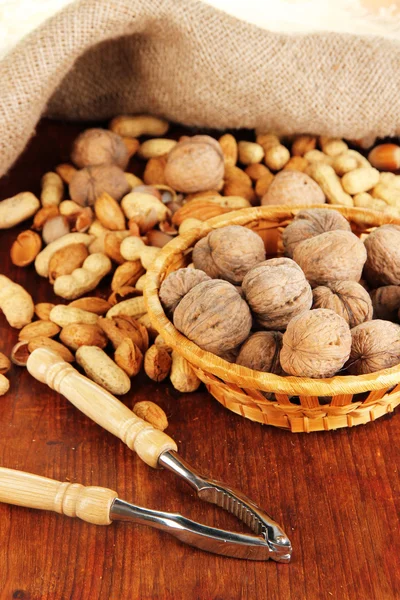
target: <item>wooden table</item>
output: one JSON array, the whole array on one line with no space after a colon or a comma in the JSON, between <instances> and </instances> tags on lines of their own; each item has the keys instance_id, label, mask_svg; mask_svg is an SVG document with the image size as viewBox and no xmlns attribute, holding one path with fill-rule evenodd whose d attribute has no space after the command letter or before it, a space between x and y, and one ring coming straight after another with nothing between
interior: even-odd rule
<instances>
[{"instance_id":1,"label":"wooden table","mask_svg":"<svg viewBox=\"0 0 400 600\"><path fill-rule=\"evenodd\" d=\"M123 401L129 406L145 398L157 401L168 413L170 434L179 443L180 453L198 468L241 489L281 522L294 543L293 559L289 565L228 559L198 551L150 528L119 523L100 528L68 517L0 504L0 599L49 600L201 599L338 600L394 600L400 598L400 532L399 528L400 484L399 478L400 414L393 414L365 426L329 432L297 435L253 423L227 411L203 389L195 394L181 395L165 384L156 384L142 377ZM10 393L0 399L0 465L63 480L118 489L120 497L155 509L183 512L188 517L223 527L237 527L237 521L220 510L197 500L191 491L168 472L151 470L117 439L100 429L61 397L30 377L24 368L12 368ZM70 142L84 126L45 122L39 126L37 135L10 174L0 182L0 199L26 189L38 193L41 174L68 158ZM1 232L1 271L26 287L37 302L53 299L49 282L37 276L33 268L19 269L10 264L8 248L20 229ZM18 336L0 316L0 350L9 353Z\"/></svg>"}]
</instances>

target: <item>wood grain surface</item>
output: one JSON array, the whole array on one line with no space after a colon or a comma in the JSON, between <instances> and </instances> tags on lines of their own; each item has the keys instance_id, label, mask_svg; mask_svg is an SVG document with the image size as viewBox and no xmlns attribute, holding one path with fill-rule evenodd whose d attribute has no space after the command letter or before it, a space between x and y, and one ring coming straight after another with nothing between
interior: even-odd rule
<instances>
[{"instance_id":1,"label":"wood grain surface","mask_svg":"<svg viewBox=\"0 0 400 600\"><path fill-rule=\"evenodd\" d=\"M147 527L116 523L104 528L59 515L0 504L0 598L31 600L127 600L196 600L264 599L275 600L395 600L400 598L400 482L399 478L400 412L358 428L309 434L294 434L253 423L227 411L202 389L194 394L181 395L166 384L156 384L141 376L123 400L130 408L137 400L152 399L165 409L171 424L167 431L178 443L180 454L199 469L243 490L285 527L295 549L290 565L236 560L208 554L179 543L174 538ZM63 398L35 380L22 368L12 367L10 392L0 399L0 465L66 481L104 486L118 491L120 497L151 508L180 512L191 518L219 526L241 529L240 524L222 511L196 499L192 491L170 473L150 469L121 442L88 420ZM45 122L38 127L37 135L12 171L0 183L0 199L26 189L38 193L41 174L68 158L71 141L84 126ZM10 264L9 247L22 227L0 233L1 271L26 287L37 302L53 300L50 284L35 274L33 267L19 269ZM0 315L0 350L9 353L18 336Z\"/></svg>"}]
</instances>

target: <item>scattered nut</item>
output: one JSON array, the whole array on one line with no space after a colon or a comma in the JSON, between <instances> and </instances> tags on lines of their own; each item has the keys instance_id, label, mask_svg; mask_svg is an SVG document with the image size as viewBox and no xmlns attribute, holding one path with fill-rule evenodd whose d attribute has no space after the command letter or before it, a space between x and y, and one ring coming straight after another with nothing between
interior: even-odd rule
<instances>
[{"instance_id":1,"label":"scattered nut","mask_svg":"<svg viewBox=\"0 0 400 600\"><path fill-rule=\"evenodd\" d=\"M20 329L32 321L34 313L34 304L31 296L23 287L15 283L10 279L3 275L0 275L0 310L2 310L6 319L11 327L14 327Z\"/></svg>"},{"instance_id":2,"label":"scattered nut","mask_svg":"<svg viewBox=\"0 0 400 600\"><path fill-rule=\"evenodd\" d=\"M81 345L76 352L76 359L78 363L84 370L87 376L112 394L121 395L126 394L130 389L131 385L130 380L126 373L99 347L87 345Z\"/></svg>"},{"instance_id":3,"label":"scattered nut","mask_svg":"<svg viewBox=\"0 0 400 600\"><path fill-rule=\"evenodd\" d=\"M31 230L27 230L20 233L12 245L10 252L11 260L14 265L21 267L25 267L33 262L40 251L42 246L42 241L39 235Z\"/></svg>"},{"instance_id":4,"label":"scattered nut","mask_svg":"<svg viewBox=\"0 0 400 600\"><path fill-rule=\"evenodd\" d=\"M167 133L169 126L168 122L156 117L148 115L135 115L133 116L118 116L112 120L109 126L111 130L121 136L137 138L143 135L154 136L162 136Z\"/></svg>"},{"instance_id":5,"label":"scattered nut","mask_svg":"<svg viewBox=\"0 0 400 600\"><path fill-rule=\"evenodd\" d=\"M1 352L0 353L0 374L4 375L9 371L11 367L11 363L7 356Z\"/></svg>"},{"instance_id":6,"label":"scattered nut","mask_svg":"<svg viewBox=\"0 0 400 600\"><path fill-rule=\"evenodd\" d=\"M60 339L63 343L74 351L75 351L82 346L95 346L102 349L106 347L107 343L107 337L99 326L95 324L76 323L72 323L62 328L60 335Z\"/></svg>"},{"instance_id":7,"label":"scattered nut","mask_svg":"<svg viewBox=\"0 0 400 600\"><path fill-rule=\"evenodd\" d=\"M118 315L123 315L134 318L141 316L146 313L146 309L145 302L143 296L139 296L122 301L115 305L111 307L107 313L107 318L111 318Z\"/></svg>"},{"instance_id":8,"label":"scattered nut","mask_svg":"<svg viewBox=\"0 0 400 600\"><path fill-rule=\"evenodd\" d=\"M28 341L28 349L29 353L33 352L36 348L47 348L59 354L64 361L68 362L74 362L74 357L70 351L62 344L50 338L44 337L38 337L32 339ZM27 342L20 342L21 344L25 344Z\"/></svg>"},{"instance_id":9,"label":"scattered nut","mask_svg":"<svg viewBox=\"0 0 400 600\"><path fill-rule=\"evenodd\" d=\"M153 158L163 156L169 153L178 143L174 140L163 138L153 138L148 140L147 140L140 145L138 153L139 156L147 160Z\"/></svg>"},{"instance_id":10,"label":"scattered nut","mask_svg":"<svg viewBox=\"0 0 400 600\"><path fill-rule=\"evenodd\" d=\"M172 360L169 352L161 346L152 345L145 353L144 362L144 370L148 377L153 380L159 382L163 381L169 374L171 367Z\"/></svg>"},{"instance_id":11,"label":"scattered nut","mask_svg":"<svg viewBox=\"0 0 400 600\"><path fill-rule=\"evenodd\" d=\"M78 244L74 244L61 248L52 255L49 264L49 279L50 283L54 283L57 278L63 275L69 275L76 269L82 266L84 262L89 255L89 253L85 244L80 243Z\"/></svg>"},{"instance_id":12,"label":"scattered nut","mask_svg":"<svg viewBox=\"0 0 400 600\"><path fill-rule=\"evenodd\" d=\"M172 384L175 389L183 393L188 393L196 391L199 387L202 381L197 376L195 372L187 360L175 351L172 351L172 361L170 375L170 379Z\"/></svg>"},{"instance_id":13,"label":"scattered nut","mask_svg":"<svg viewBox=\"0 0 400 600\"><path fill-rule=\"evenodd\" d=\"M41 195L40 199L43 207L58 206L63 198L64 190L64 184L62 179L59 174L51 172L47 172L42 178L42 188Z\"/></svg>"},{"instance_id":14,"label":"scattered nut","mask_svg":"<svg viewBox=\"0 0 400 600\"><path fill-rule=\"evenodd\" d=\"M133 408L133 412L139 417L150 423L157 429L163 431L168 427L168 422L167 417L164 411L156 404L150 401L142 401L136 403Z\"/></svg>"},{"instance_id":15,"label":"scattered nut","mask_svg":"<svg viewBox=\"0 0 400 600\"><path fill-rule=\"evenodd\" d=\"M55 304L51 303L47 303L43 302L45 303L39 303L34 306L34 311L38 319L48 321L50 320L50 313Z\"/></svg>"},{"instance_id":16,"label":"scattered nut","mask_svg":"<svg viewBox=\"0 0 400 600\"><path fill-rule=\"evenodd\" d=\"M100 196L96 198L94 205L95 214L103 226L113 231L125 229L125 218L118 202L111 197L107 192L103 192Z\"/></svg>"},{"instance_id":17,"label":"scattered nut","mask_svg":"<svg viewBox=\"0 0 400 600\"><path fill-rule=\"evenodd\" d=\"M53 322L46 320L40 321L35 321L23 327L20 331L18 337L19 341L23 341L38 337L49 337L51 338L57 335L61 330L59 326Z\"/></svg>"},{"instance_id":18,"label":"scattered nut","mask_svg":"<svg viewBox=\"0 0 400 600\"><path fill-rule=\"evenodd\" d=\"M113 278L111 284L111 288L114 292L126 286L135 286L139 278L145 273L145 269L144 269L140 260L128 261L119 266L114 273Z\"/></svg>"},{"instance_id":19,"label":"scattered nut","mask_svg":"<svg viewBox=\"0 0 400 600\"><path fill-rule=\"evenodd\" d=\"M86 167L76 172L69 185L70 198L82 206L90 206L105 192L117 201L121 200L123 196L129 192L130 187L122 169L114 165L99 165L91 167Z\"/></svg>"},{"instance_id":20,"label":"scattered nut","mask_svg":"<svg viewBox=\"0 0 400 600\"><path fill-rule=\"evenodd\" d=\"M111 270L112 266L110 259L105 255L101 253L94 253L87 257L83 263L81 268L75 269L71 274L58 276L54 283L54 293L63 298L73 300L96 288L103 277Z\"/></svg>"},{"instance_id":21,"label":"scattered nut","mask_svg":"<svg viewBox=\"0 0 400 600\"><path fill-rule=\"evenodd\" d=\"M130 377L134 377L140 372L143 362L143 354L138 346L129 338L125 338L117 347L114 354L114 359L117 365Z\"/></svg>"},{"instance_id":22,"label":"scattered nut","mask_svg":"<svg viewBox=\"0 0 400 600\"><path fill-rule=\"evenodd\" d=\"M59 215L47 220L44 224L42 231L43 242L44 241L46 245L51 243L66 235L70 232L70 227L67 218L63 216Z\"/></svg>"},{"instance_id":23,"label":"scattered nut","mask_svg":"<svg viewBox=\"0 0 400 600\"><path fill-rule=\"evenodd\" d=\"M94 313L100 316L106 313L111 307L110 303L102 298L96 297L86 297L75 300L67 306L77 308Z\"/></svg>"},{"instance_id":24,"label":"scattered nut","mask_svg":"<svg viewBox=\"0 0 400 600\"><path fill-rule=\"evenodd\" d=\"M31 217L40 209L40 201L30 192L23 192L0 202L0 229L7 229L13 227Z\"/></svg>"},{"instance_id":25,"label":"scattered nut","mask_svg":"<svg viewBox=\"0 0 400 600\"><path fill-rule=\"evenodd\" d=\"M100 318L98 324L111 342L114 348L116 350L126 337L127 338L131 339L141 351L142 353L146 352L149 345L149 337L146 327L145 327L132 318L124 315L120 315L112 318Z\"/></svg>"},{"instance_id":26,"label":"scattered nut","mask_svg":"<svg viewBox=\"0 0 400 600\"><path fill-rule=\"evenodd\" d=\"M17 366L26 366L27 361L30 354L28 347L29 341L25 340L16 343L13 347L11 351L11 362Z\"/></svg>"},{"instance_id":27,"label":"scattered nut","mask_svg":"<svg viewBox=\"0 0 400 600\"><path fill-rule=\"evenodd\" d=\"M79 308L62 305L57 305L50 311L50 320L63 328L70 324L80 323L81 324L96 324L98 317L96 314Z\"/></svg>"},{"instance_id":28,"label":"scattered nut","mask_svg":"<svg viewBox=\"0 0 400 600\"><path fill-rule=\"evenodd\" d=\"M10 383L8 379L2 374L0 374L0 396L1 396L5 395L8 391L10 387Z\"/></svg>"}]
</instances>

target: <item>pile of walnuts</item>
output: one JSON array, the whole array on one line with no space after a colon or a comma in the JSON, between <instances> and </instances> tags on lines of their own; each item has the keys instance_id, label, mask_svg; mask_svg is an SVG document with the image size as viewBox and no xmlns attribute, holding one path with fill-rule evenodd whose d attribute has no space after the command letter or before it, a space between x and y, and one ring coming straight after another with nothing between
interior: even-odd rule
<instances>
[{"instance_id":1,"label":"pile of walnuts","mask_svg":"<svg viewBox=\"0 0 400 600\"><path fill-rule=\"evenodd\" d=\"M311 208L300 211L284 231L282 238L285 256L267 259L262 238L251 230L240 226L227 226L214 230L197 242L193 250L192 265L171 273L160 286L160 299L176 328L201 348L227 360L252 369L276 374L320 378L331 377L338 373L355 375L366 374L394 366L400 362L400 226L390 225L379 226L362 241L351 230L350 224L339 212Z\"/></svg>"}]
</instances>

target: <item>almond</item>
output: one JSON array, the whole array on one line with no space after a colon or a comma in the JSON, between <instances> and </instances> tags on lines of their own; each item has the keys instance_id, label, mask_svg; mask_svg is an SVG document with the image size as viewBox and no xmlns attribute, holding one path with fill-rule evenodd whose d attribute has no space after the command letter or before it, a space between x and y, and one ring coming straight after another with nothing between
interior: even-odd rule
<instances>
[{"instance_id":1,"label":"almond","mask_svg":"<svg viewBox=\"0 0 400 600\"><path fill-rule=\"evenodd\" d=\"M52 256L49 263L49 277L50 283L54 283L57 278L62 275L69 275L77 268L81 267L84 261L89 255L87 247L83 244L72 244L64 247L55 252Z\"/></svg>"},{"instance_id":2,"label":"almond","mask_svg":"<svg viewBox=\"0 0 400 600\"><path fill-rule=\"evenodd\" d=\"M40 320L31 323L27 325L20 330L18 339L21 341L25 340L29 340L33 338L40 337L48 337L50 338L55 336L62 330L59 326L52 322L48 320Z\"/></svg>"},{"instance_id":3,"label":"almond","mask_svg":"<svg viewBox=\"0 0 400 600\"><path fill-rule=\"evenodd\" d=\"M111 308L111 304L106 300L96 297L84 297L73 301L68 305L71 307L79 308L86 311L94 313L101 316L107 312Z\"/></svg>"},{"instance_id":4,"label":"almond","mask_svg":"<svg viewBox=\"0 0 400 600\"><path fill-rule=\"evenodd\" d=\"M178 226L186 219L190 218L194 218L205 221L213 217L221 215L231 211L231 208L222 207L215 203L204 200L197 200L195 199L188 202L176 211L172 218L173 223Z\"/></svg>"},{"instance_id":5,"label":"almond","mask_svg":"<svg viewBox=\"0 0 400 600\"><path fill-rule=\"evenodd\" d=\"M166 184L165 175L165 169L167 161L167 156L163 155L165 156L151 158L147 163L145 169L143 178L145 183L148 185L159 184Z\"/></svg>"},{"instance_id":6,"label":"almond","mask_svg":"<svg viewBox=\"0 0 400 600\"><path fill-rule=\"evenodd\" d=\"M150 423L157 429L163 431L168 427L168 420L166 415L162 408L150 401L140 401L135 404L133 408L133 412L139 417L144 420Z\"/></svg>"},{"instance_id":7,"label":"almond","mask_svg":"<svg viewBox=\"0 0 400 600\"><path fill-rule=\"evenodd\" d=\"M54 308L55 304L51 303L49 303L43 302L45 303L40 303L36 304L34 308L36 316L41 320L48 321L50 320L50 313L53 308Z\"/></svg>"},{"instance_id":8,"label":"almond","mask_svg":"<svg viewBox=\"0 0 400 600\"><path fill-rule=\"evenodd\" d=\"M3 375L7 373L11 367L11 363L7 356L0 352L0 374L4 374Z\"/></svg>"},{"instance_id":9,"label":"almond","mask_svg":"<svg viewBox=\"0 0 400 600\"><path fill-rule=\"evenodd\" d=\"M108 301L110 307L115 305L120 302L127 299L142 295L142 291L135 287L129 286L124 286L116 290L109 296Z\"/></svg>"},{"instance_id":10,"label":"almond","mask_svg":"<svg viewBox=\"0 0 400 600\"><path fill-rule=\"evenodd\" d=\"M45 223L49 220L59 215L59 206L48 206L41 208L34 216L32 228L40 232L42 230Z\"/></svg>"},{"instance_id":11,"label":"almond","mask_svg":"<svg viewBox=\"0 0 400 600\"><path fill-rule=\"evenodd\" d=\"M107 337L99 326L94 324L94 325L78 323L73 323L63 328L60 334L60 340L68 347L75 351L81 346L96 346L103 349L107 344Z\"/></svg>"},{"instance_id":12,"label":"almond","mask_svg":"<svg viewBox=\"0 0 400 600\"><path fill-rule=\"evenodd\" d=\"M220 137L218 141L222 150L223 156L224 154L224 159L225 165L235 166L237 162L238 158L238 145L236 140L233 135L228 133Z\"/></svg>"},{"instance_id":13,"label":"almond","mask_svg":"<svg viewBox=\"0 0 400 600\"><path fill-rule=\"evenodd\" d=\"M139 372L143 362L143 354L138 346L129 338L124 338L115 351L114 355L114 359L117 365L124 370L129 377L135 377Z\"/></svg>"},{"instance_id":14,"label":"almond","mask_svg":"<svg viewBox=\"0 0 400 600\"><path fill-rule=\"evenodd\" d=\"M111 289L114 291L126 286L134 286L137 280L145 273L145 269L144 269L140 260L139 259L132 261L128 261L118 267L115 272L111 284Z\"/></svg>"},{"instance_id":15,"label":"almond","mask_svg":"<svg viewBox=\"0 0 400 600\"><path fill-rule=\"evenodd\" d=\"M56 172L66 184L70 183L74 175L76 174L77 170L73 165L67 163L63 163L63 164L58 165L55 170Z\"/></svg>"},{"instance_id":16,"label":"almond","mask_svg":"<svg viewBox=\"0 0 400 600\"><path fill-rule=\"evenodd\" d=\"M118 264L122 265L125 261L120 252L120 248L122 240L126 237L132 235L131 231L119 231L110 233L106 233L104 237L104 250L105 254Z\"/></svg>"},{"instance_id":17,"label":"almond","mask_svg":"<svg viewBox=\"0 0 400 600\"><path fill-rule=\"evenodd\" d=\"M103 192L96 200L94 206L96 216L102 225L108 229L115 231L125 229L125 217L118 202L107 193Z\"/></svg>"},{"instance_id":18,"label":"almond","mask_svg":"<svg viewBox=\"0 0 400 600\"><path fill-rule=\"evenodd\" d=\"M14 242L11 247L10 254L12 263L17 266L22 267L26 266L32 263L41 249L42 245L42 240L38 234L31 230L27 230L20 233Z\"/></svg>"},{"instance_id":19,"label":"almond","mask_svg":"<svg viewBox=\"0 0 400 600\"><path fill-rule=\"evenodd\" d=\"M149 378L157 382L163 381L168 375L170 371L172 361L170 353L164 348L161 346L153 345L145 352L144 363L144 368L145 372Z\"/></svg>"},{"instance_id":20,"label":"almond","mask_svg":"<svg viewBox=\"0 0 400 600\"><path fill-rule=\"evenodd\" d=\"M62 344L50 338L44 337L38 337L32 339L28 341L28 349L29 353L38 348L47 348L57 353L67 362L74 362L74 357L68 349ZM26 344L26 342L20 342L20 344Z\"/></svg>"},{"instance_id":21,"label":"almond","mask_svg":"<svg viewBox=\"0 0 400 600\"><path fill-rule=\"evenodd\" d=\"M149 343L149 336L146 328L134 319L123 315L111 318L100 318L98 324L111 342L116 350L125 338L129 338L138 346L142 353L147 350Z\"/></svg>"}]
</instances>

